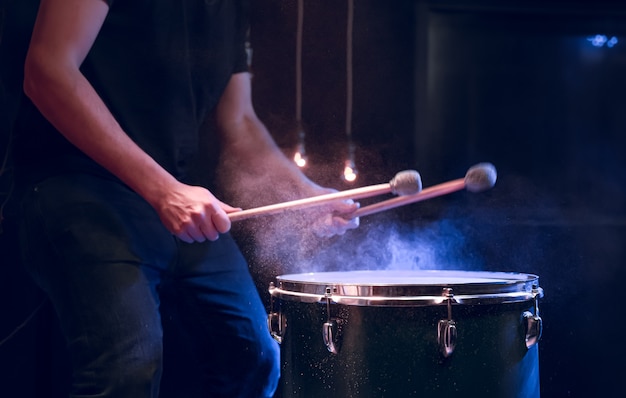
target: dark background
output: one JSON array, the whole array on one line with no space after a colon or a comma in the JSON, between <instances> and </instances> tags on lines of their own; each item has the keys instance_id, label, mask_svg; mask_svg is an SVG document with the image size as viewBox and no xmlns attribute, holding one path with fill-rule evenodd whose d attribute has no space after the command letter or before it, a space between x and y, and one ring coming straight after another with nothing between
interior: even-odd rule
<instances>
[{"instance_id":1,"label":"dark background","mask_svg":"<svg viewBox=\"0 0 626 398\"><path fill-rule=\"evenodd\" d=\"M470 165L487 160L498 168L498 182L492 190L478 194L461 192L363 219L360 230L333 241L321 253L338 243L355 252L356 263L372 253L361 253L361 238L400 231L400 237L414 242L427 235L440 262L429 266L538 274L546 296L539 302L545 330L539 347L541 388L543 397L578 397L610 395L622 390L626 345L621 328L626 236L626 3L603 1L477 1L355 0L353 51L354 94L353 133L360 186L383 183L401 169L419 169L425 186L461 177ZM51 397L64 389L66 363L51 308L20 268L16 246L9 160L0 171L0 199L5 203L0 241L0 342L16 330L14 336L0 345L0 396ZM346 91L346 2L323 0L305 0L303 46L303 120L311 166L305 171L315 180L342 190L350 187L339 178L348 146L345 133ZM295 85L296 1L254 1L251 35L254 100L257 111L283 148L295 146ZM2 127L0 154L5 154L16 83L5 78L1 83ZM248 253L261 289L278 273L295 267L274 257L277 267L266 267L251 248ZM596 47L587 39L599 34L617 38L617 45ZM319 268L345 268L331 260ZM376 257L384 269L385 247Z\"/></svg>"}]
</instances>

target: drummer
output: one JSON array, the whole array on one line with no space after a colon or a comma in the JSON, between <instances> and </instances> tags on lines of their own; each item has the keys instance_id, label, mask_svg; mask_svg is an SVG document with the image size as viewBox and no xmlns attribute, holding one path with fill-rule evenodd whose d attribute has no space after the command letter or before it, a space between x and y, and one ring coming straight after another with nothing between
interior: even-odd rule
<instances>
[{"instance_id":1,"label":"drummer","mask_svg":"<svg viewBox=\"0 0 626 398\"><path fill-rule=\"evenodd\" d=\"M26 266L54 304L73 361L72 397L167 397L168 389L160 387L161 376L167 380L169 370L186 366L163 359L164 344L174 353L178 342L163 336L161 302L165 297L181 300L166 307L179 309L177 324L196 350L193 366L203 377L173 386L172 390L187 397L272 397L279 377L278 350L266 327L265 311L249 273L247 264L229 233L231 223L227 214L238 211L242 203L230 205L220 200L217 188L200 185L190 177L201 134L217 134L222 159L238 167L233 182L248 174L265 181L265 187L286 198L315 196L330 191L310 181L282 154L253 110L246 50L247 2L243 0L185 1L25 0L11 3L6 18L38 11L25 63L25 97L16 124L16 181L22 194L21 241ZM327 205L318 232L329 237L357 227L358 219L348 220L358 205L348 200ZM175 294L161 295L166 285L177 289ZM216 170L203 170L202 175L210 177Z\"/></svg>"}]
</instances>

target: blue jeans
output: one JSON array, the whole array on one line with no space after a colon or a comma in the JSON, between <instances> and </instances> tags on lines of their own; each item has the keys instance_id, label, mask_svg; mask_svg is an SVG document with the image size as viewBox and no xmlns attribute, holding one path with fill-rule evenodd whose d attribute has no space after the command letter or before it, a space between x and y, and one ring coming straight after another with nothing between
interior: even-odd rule
<instances>
[{"instance_id":1,"label":"blue jeans","mask_svg":"<svg viewBox=\"0 0 626 398\"><path fill-rule=\"evenodd\" d=\"M162 375L166 381L170 367L174 375L179 364L169 362L164 352L178 353L176 340L168 337L166 321L174 319L177 337L183 337L192 356L179 356L190 361L197 377L171 389L175 397L271 397L278 383L279 371L279 349L267 330L266 313L241 252L230 235L224 234L215 242L187 244L175 238L163 227L156 212L135 193L117 181L86 174L67 174L50 178L27 190L22 201L21 242L25 263L30 273L52 300L68 345L73 370L72 397L120 397L129 398L158 397ZM162 319L162 308L176 309L174 318ZM176 299L175 303L165 302L166 298Z\"/></svg>"}]
</instances>

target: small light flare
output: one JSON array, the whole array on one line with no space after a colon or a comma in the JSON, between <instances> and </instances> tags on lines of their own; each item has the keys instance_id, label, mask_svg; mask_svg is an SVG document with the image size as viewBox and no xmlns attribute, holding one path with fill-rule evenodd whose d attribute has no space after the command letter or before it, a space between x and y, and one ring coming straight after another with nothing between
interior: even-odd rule
<instances>
[{"instance_id":1,"label":"small light flare","mask_svg":"<svg viewBox=\"0 0 626 398\"><path fill-rule=\"evenodd\" d=\"M302 168L306 166L307 161L305 156L299 152L296 152L293 159L294 159L294 161L298 167Z\"/></svg>"},{"instance_id":2,"label":"small light flare","mask_svg":"<svg viewBox=\"0 0 626 398\"><path fill-rule=\"evenodd\" d=\"M345 164L342 177L344 181L349 182L353 182L357 179L358 173L355 166L353 161L351 160L346 160Z\"/></svg>"},{"instance_id":3,"label":"small light flare","mask_svg":"<svg viewBox=\"0 0 626 398\"><path fill-rule=\"evenodd\" d=\"M300 143L293 158L294 161L298 167L303 168L307 165L307 158L304 146L304 144Z\"/></svg>"}]
</instances>

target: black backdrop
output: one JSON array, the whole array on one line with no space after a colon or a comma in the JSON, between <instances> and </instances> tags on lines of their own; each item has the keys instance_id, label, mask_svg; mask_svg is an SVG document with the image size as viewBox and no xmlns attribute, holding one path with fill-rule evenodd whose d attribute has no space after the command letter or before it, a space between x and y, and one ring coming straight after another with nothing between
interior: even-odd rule
<instances>
[{"instance_id":1,"label":"black backdrop","mask_svg":"<svg viewBox=\"0 0 626 398\"><path fill-rule=\"evenodd\" d=\"M439 231L437 241L455 240L462 235L462 245L451 245L456 262L467 262L485 270L537 273L546 294L540 304L545 327L539 353L543 397L580 397L620 392L625 348L621 329L621 293L624 276L626 232L625 170L626 86L626 6L604 2L526 2L396 1L356 0L354 40L354 134L361 185L380 183L400 169L417 168L426 186L462 176L468 166L481 161L491 161L499 170L497 187L481 195L457 194L394 211L394 222L409 226L403 231ZM50 307L19 266L12 203L5 205L0 246L0 339L16 333L0 346L0 395L5 396L60 397L66 382L66 361ZM347 187L338 177L345 152L345 3L326 0L306 0L303 61L303 117L307 133L307 147L313 166L307 170L312 178L342 190ZM294 145L296 1L254 1L251 43L253 51L254 99L258 112L283 147ZM2 155L8 144L7 130L18 84L4 75L2 82ZM355 240L390 224L387 215L363 219L361 231L343 238ZM615 46L594 47L587 39L599 33L619 39ZM4 202L10 187L10 161L0 173L0 194ZM261 291L275 274L260 266L256 272ZM253 268L258 260L248 250Z\"/></svg>"}]
</instances>

